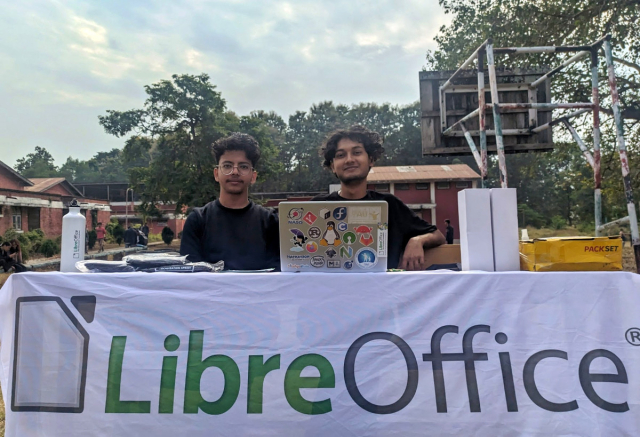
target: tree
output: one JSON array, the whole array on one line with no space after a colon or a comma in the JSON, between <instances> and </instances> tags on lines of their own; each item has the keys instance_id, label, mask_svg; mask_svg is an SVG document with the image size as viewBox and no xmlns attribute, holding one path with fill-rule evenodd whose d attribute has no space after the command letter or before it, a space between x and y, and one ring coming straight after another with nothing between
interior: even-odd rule
<instances>
[{"instance_id":1,"label":"tree","mask_svg":"<svg viewBox=\"0 0 640 437\"><path fill-rule=\"evenodd\" d=\"M640 181L638 150L640 110L640 27L636 24L640 16L640 0L560 0L538 1L504 0L440 0L440 5L453 17L451 24L442 27L436 37L437 49L427 53L427 70L456 70L468 56L485 40L491 36L496 47L585 45L606 34L612 36L622 114L624 118L633 188L638 192ZM568 222L593 222L593 173L570 136L560 126L553 130L557 148L550 154L510 155L507 159L510 185L519 189L519 202L526 202L531 208L544 214L548 221L557 214ZM602 138L603 216L613 219L625 215L625 201L614 131L604 56L601 51L599 59L600 94L603 108L601 125ZM553 101L590 101L591 95L590 58L563 70L569 73L554 76L552 83ZM496 57L496 64L520 67L558 65L573 54L501 55ZM587 144L592 144L591 119L586 116L573 121ZM495 164L490 167L494 187L497 183Z\"/></svg>"},{"instance_id":2,"label":"tree","mask_svg":"<svg viewBox=\"0 0 640 437\"><path fill-rule=\"evenodd\" d=\"M54 164L54 160L51 154L43 147L36 146L34 152L27 154L25 158L18 159L15 168L18 173L27 178L45 178L58 176L58 169Z\"/></svg>"},{"instance_id":3,"label":"tree","mask_svg":"<svg viewBox=\"0 0 640 437\"><path fill-rule=\"evenodd\" d=\"M126 142L123 152L123 159L128 162L151 160L148 166L136 166L129 169L130 183L141 193L142 207L148 209L147 204L175 203L177 213L182 213L185 206L200 206L215 198L218 189L213 178L214 159L210 147L214 141L235 131L247 130L256 135L264 134L259 140L264 157L277 155L276 146L260 128L261 118L256 118L255 123L226 110L226 103L206 74L196 75L173 75L171 81L165 80L144 87L148 97L142 109L135 109L123 112L108 110L106 115L98 118L107 133L120 137L133 134ZM262 164L262 177L268 179L273 166Z\"/></svg>"}]
</instances>

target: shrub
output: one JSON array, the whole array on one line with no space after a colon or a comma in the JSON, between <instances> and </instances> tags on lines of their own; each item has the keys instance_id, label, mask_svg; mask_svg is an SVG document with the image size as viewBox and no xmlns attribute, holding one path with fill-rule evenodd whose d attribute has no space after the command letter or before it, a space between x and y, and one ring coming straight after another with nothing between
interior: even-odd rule
<instances>
[{"instance_id":1,"label":"shrub","mask_svg":"<svg viewBox=\"0 0 640 437\"><path fill-rule=\"evenodd\" d=\"M125 231L123 227L118 222L113 228L112 232L113 240L116 243L120 246L122 243L124 239L124 233Z\"/></svg>"},{"instance_id":2,"label":"shrub","mask_svg":"<svg viewBox=\"0 0 640 437\"><path fill-rule=\"evenodd\" d=\"M51 257L56 254L60 253L60 245L55 241L50 239L46 239L41 243L40 248L40 253L41 253L46 257Z\"/></svg>"},{"instance_id":3,"label":"shrub","mask_svg":"<svg viewBox=\"0 0 640 437\"><path fill-rule=\"evenodd\" d=\"M178 239L182 239L183 231L180 231L178 234Z\"/></svg>"},{"instance_id":4,"label":"shrub","mask_svg":"<svg viewBox=\"0 0 640 437\"><path fill-rule=\"evenodd\" d=\"M148 241L149 243L154 242L158 242L162 241L162 237L160 233L149 233L148 237Z\"/></svg>"},{"instance_id":5,"label":"shrub","mask_svg":"<svg viewBox=\"0 0 640 437\"><path fill-rule=\"evenodd\" d=\"M170 245L174 238L174 234L173 230L169 227L165 226L162 231L161 235L162 239L165 243L165 244Z\"/></svg>"},{"instance_id":6,"label":"shrub","mask_svg":"<svg viewBox=\"0 0 640 437\"><path fill-rule=\"evenodd\" d=\"M545 217L527 205L525 204L518 204L518 217L519 227L523 228L527 226L532 226L538 228L543 227L546 223Z\"/></svg>"},{"instance_id":7,"label":"shrub","mask_svg":"<svg viewBox=\"0 0 640 437\"><path fill-rule=\"evenodd\" d=\"M97 241L97 234L95 230L91 230L87 232L88 240L88 245L89 249L93 249L94 248Z\"/></svg>"},{"instance_id":8,"label":"shrub","mask_svg":"<svg viewBox=\"0 0 640 437\"><path fill-rule=\"evenodd\" d=\"M561 230L559 229L564 229L566 226L566 222L564 218L556 215L557 216L552 217L550 225L552 229Z\"/></svg>"}]
</instances>

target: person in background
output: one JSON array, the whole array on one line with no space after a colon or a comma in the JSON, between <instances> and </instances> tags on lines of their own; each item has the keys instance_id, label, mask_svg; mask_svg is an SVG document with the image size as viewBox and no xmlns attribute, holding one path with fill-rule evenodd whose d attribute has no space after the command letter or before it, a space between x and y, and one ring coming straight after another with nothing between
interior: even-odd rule
<instances>
[{"instance_id":1,"label":"person in background","mask_svg":"<svg viewBox=\"0 0 640 437\"><path fill-rule=\"evenodd\" d=\"M620 230L619 234L622 241L622 246L625 247L626 237L623 230Z\"/></svg>"},{"instance_id":2,"label":"person in background","mask_svg":"<svg viewBox=\"0 0 640 437\"><path fill-rule=\"evenodd\" d=\"M5 273L13 269L15 263L14 259L10 255L11 243L5 240L0 246L0 266Z\"/></svg>"},{"instance_id":3,"label":"person in background","mask_svg":"<svg viewBox=\"0 0 640 437\"><path fill-rule=\"evenodd\" d=\"M104 241L106 234L106 230L103 226L102 222L98 222L98 224L95 230L97 238L98 246L99 246L98 251L99 252L103 252L104 250Z\"/></svg>"},{"instance_id":4,"label":"person in background","mask_svg":"<svg viewBox=\"0 0 640 437\"><path fill-rule=\"evenodd\" d=\"M127 230L125 231L124 236L125 248L134 247L137 245L138 239L138 235L137 231L133 229L131 225L129 225Z\"/></svg>"},{"instance_id":5,"label":"person in background","mask_svg":"<svg viewBox=\"0 0 640 437\"><path fill-rule=\"evenodd\" d=\"M453 244L454 238L454 229L451 225L449 219L445 219L446 232L445 236L447 245L448 244Z\"/></svg>"},{"instance_id":6,"label":"person in background","mask_svg":"<svg viewBox=\"0 0 640 437\"><path fill-rule=\"evenodd\" d=\"M148 228L146 221L141 228L141 230L144 234L148 241L149 230L149 226Z\"/></svg>"},{"instance_id":7,"label":"person in background","mask_svg":"<svg viewBox=\"0 0 640 437\"><path fill-rule=\"evenodd\" d=\"M14 262L13 266L16 272L23 272L27 270L26 266L23 263L23 257L19 240L13 239L10 244L9 255Z\"/></svg>"}]
</instances>

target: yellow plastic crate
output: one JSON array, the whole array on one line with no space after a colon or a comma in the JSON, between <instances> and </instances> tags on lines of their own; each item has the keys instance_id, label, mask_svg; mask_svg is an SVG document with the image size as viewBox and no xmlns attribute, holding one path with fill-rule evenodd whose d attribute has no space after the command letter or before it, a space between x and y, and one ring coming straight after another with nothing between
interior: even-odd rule
<instances>
[{"instance_id":1,"label":"yellow plastic crate","mask_svg":"<svg viewBox=\"0 0 640 437\"><path fill-rule=\"evenodd\" d=\"M521 270L532 271L615 271L622 270L622 241L620 237L563 237L543 238L525 241L520 241L520 260Z\"/></svg>"}]
</instances>

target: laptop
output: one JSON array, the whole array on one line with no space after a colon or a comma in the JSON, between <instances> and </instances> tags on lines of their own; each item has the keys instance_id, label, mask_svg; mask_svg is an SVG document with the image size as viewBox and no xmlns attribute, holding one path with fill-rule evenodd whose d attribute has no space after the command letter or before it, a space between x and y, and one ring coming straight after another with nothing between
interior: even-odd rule
<instances>
[{"instance_id":1,"label":"laptop","mask_svg":"<svg viewBox=\"0 0 640 437\"><path fill-rule=\"evenodd\" d=\"M279 207L281 272L379 272L387 270L388 234L388 204L384 201L322 201L318 202L280 202Z\"/></svg>"}]
</instances>

